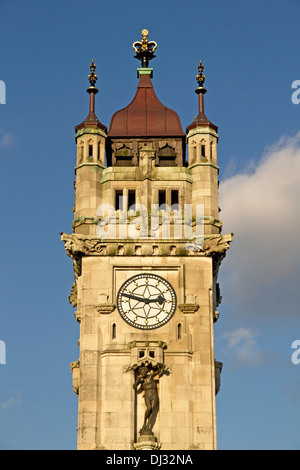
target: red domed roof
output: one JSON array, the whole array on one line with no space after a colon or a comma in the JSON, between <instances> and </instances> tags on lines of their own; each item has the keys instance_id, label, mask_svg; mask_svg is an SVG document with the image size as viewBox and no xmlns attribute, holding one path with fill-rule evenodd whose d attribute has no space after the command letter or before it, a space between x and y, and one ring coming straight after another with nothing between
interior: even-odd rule
<instances>
[{"instance_id":1,"label":"red domed roof","mask_svg":"<svg viewBox=\"0 0 300 470\"><path fill-rule=\"evenodd\" d=\"M182 129L180 121L176 112L164 106L158 99L154 91L149 74L141 74L139 82L135 96L128 106L116 112L112 117L108 133L108 137L156 137L165 136L172 137L179 136L181 137L185 135Z\"/></svg>"}]
</instances>

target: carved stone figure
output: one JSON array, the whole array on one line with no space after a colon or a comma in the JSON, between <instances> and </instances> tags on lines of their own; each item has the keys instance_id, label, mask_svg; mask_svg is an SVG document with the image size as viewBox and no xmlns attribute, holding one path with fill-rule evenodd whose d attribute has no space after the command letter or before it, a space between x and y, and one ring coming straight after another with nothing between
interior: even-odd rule
<instances>
[{"instance_id":1,"label":"carved stone figure","mask_svg":"<svg viewBox=\"0 0 300 470\"><path fill-rule=\"evenodd\" d=\"M229 245L233 240L233 234L228 234L226 235L220 235L206 239L205 239L203 244L202 249L205 253L206 256L210 256L213 254L225 254L225 252L229 249L230 245Z\"/></svg>"}]
</instances>

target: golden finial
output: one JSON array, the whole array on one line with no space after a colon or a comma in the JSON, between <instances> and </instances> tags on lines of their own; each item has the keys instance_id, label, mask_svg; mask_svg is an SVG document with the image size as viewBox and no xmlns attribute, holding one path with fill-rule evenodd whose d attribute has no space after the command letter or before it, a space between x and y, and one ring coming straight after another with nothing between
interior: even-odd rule
<instances>
[{"instance_id":1,"label":"golden finial","mask_svg":"<svg viewBox=\"0 0 300 470\"><path fill-rule=\"evenodd\" d=\"M202 60L200 60L198 67L198 73L196 77L196 81L197 81L199 86L198 87L195 91L197 94L202 93L200 94L205 94L207 90L203 87L204 82L206 77L203 72L204 68L204 66L202 62Z\"/></svg>"},{"instance_id":2,"label":"golden finial","mask_svg":"<svg viewBox=\"0 0 300 470\"><path fill-rule=\"evenodd\" d=\"M199 72L196 77L196 81L198 82L199 86L199 87L203 87L203 85L205 81L206 76L203 74L204 66L202 63L202 60L200 60L200 62L198 66L198 72Z\"/></svg>"},{"instance_id":3,"label":"golden finial","mask_svg":"<svg viewBox=\"0 0 300 470\"><path fill-rule=\"evenodd\" d=\"M153 41L148 42L148 35L149 33L147 29L143 29L142 32L142 38L141 42L137 41L133 43L133 48L136 53L135 58L141 60L142 66L143 68L147 68L150 60L155 57L154 52L155 51L157 47L157 42Z\"/></svg>"},{"instance_id":4,"label":"golden finial","mask_svg":"<svg viewBox=\"0 0 300 470\"><path fill-rule=\"evenodd\" d=\"M96 82L98 78L96 72L95 74L96 64L94 63L94 59L92 59L92 64L91 62L90 67L91 73L89 75L89 81L92 87L94 87Z\"/></svg>"}]
</instances>

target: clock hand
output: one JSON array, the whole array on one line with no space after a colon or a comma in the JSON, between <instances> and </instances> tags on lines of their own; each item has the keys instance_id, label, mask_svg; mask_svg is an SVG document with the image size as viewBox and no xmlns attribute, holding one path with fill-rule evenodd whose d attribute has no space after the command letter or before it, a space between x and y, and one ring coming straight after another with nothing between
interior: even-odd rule
<instances>
[{"instance_id":1,"label":"clock hand","mask_svg":"<svg viewBox=\"0 0 300 470\"><path fill-rule=\"evenodd\" d=\"M122 296L125 297L135 300L142 302L147 303L147 300L149 299L146 299L139 297L129 294L127 294L123 293Z\"/></svg>"},{"instance_id":2,"label":"clock hand","mask_svg":"<svg viewBox=\"0 0 300 470\"><path fill-rule=\"evenodd\" d=\"M146 303L147 304L154 302L154 303L158 302L161 306L163 304L164 300L165 299L161 296L160 296L155 299L147 299L139 297L138 297L134 295L123 293L122 296L125 297L142 302Z\"/></svg>"},{"instance_id":3,"label":"clock hand","mask_svg":"<svg viewBox=\"0 0 300 470\"><path fill-rule=\"evenodd\" d=\"M147 303L154 302L156 302L160 304L161 305L163 304L164 300L165 300L163 296L160 295L160 296L155 299L147 299Z\"/></svg>"}]
</instances>

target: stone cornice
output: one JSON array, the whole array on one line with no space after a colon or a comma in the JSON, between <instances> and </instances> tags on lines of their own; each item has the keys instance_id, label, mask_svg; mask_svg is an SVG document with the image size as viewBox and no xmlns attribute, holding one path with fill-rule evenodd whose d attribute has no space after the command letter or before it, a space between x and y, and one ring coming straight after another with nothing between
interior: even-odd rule
<instances>
[{"instance_id":1,"label":"stone cornice","mask_svg":"<svg viewBox=\"0 0 300 470\"><path fill-rule=\"evenodd\" d=\"M195 135L200 134L202 135L207 134L217 138L219 137L216 131L210 127L208 126L202 127L204 126L198 127L196 127L188 132L186 139L187 140Z\"/></svg>"},{"instance_id":2,"label":"stone cornice","mask_svg":"<svg viewBox=\"0 0 300 470\"><path fill-rule=\"evenodd\" d=\"M196 167L203 166L209 166L215 169L219 172L219 167L216 165L210 162L197 162L192 164L188 167L190 170Z\"/></svg>"},{"instance_id":3,"label":"stone cornice","mask_svg":"<svg viewBox=\"0 0 300 470\"><path fill-rule=\"evenodd\" d=\"M72 234L61 233L61 239L64 243L67 254L71 257L77 259L83 256L203 256L225 255L233 239L233 234L204 236L204 240L202 245L196 245L192 240L164 239L152 239L150 238L133 240L129 239L116 239L102 240L98 238Z\"/></svg>"},{"instance_id":4,"label":"stone cornice","mask_svg":"<svg viewBox=\"0 0 300 470\"><path fill-rule=\"evenodd\" d=\"M91 166L100 168L101 169L105 169L106 167L102 164L99 162L92 161L90 162L85 162L81 163L75 167L75 171L83 167L87 166L91 167Z\"/></svg>"},{"instance_id":5,"label":"stone cornice","mask_svg":"<svg viewBox=\"0 0 300 470\"><path fill-rule=\"evenodd\" d=\"M76 142L77 138L84 134L97 134L102 136L105 138L107 137L106 133L101 129L98 127L84 127L82 128L76 132L75 136L75 140Z\"/></svg>"}]
</instances>

